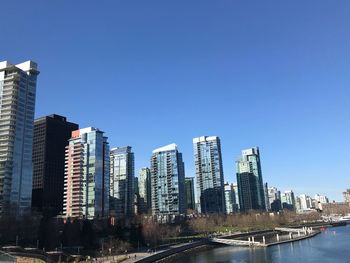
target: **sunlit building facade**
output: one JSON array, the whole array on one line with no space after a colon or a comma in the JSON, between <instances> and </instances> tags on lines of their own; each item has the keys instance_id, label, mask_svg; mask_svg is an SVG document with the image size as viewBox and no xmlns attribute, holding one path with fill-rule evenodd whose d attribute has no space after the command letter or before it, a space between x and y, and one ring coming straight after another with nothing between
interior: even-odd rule
<instances>
[{"instance_id":1,"label":"sunlit building facade","mask_svg":"<svg viewBox=\"0 0 350 263\"><path fill-rule=\"evenodd\" d=\"M241 211L254 210L266 210L265 198L265 194L262 176L259 147L251 148L242 151L242 155L240 159L236 162L237 180L239 190L239 194L240 206Z\"/></svg>"},{"instance_id":2,"label":"sunlit building facade","mask_svg":"<svg viewBox=\"0 0 350 263\"><path fill-rule=\"evenodd\" d=\"M134 173L134 154L130 145L125 147L115 148L111 149L110 156L110 208L111 214L120 217L129 217L133 215L135 210L134 205L135 194L134 187L135 180Z\"/></svg>"},{"instance_id":3,"label":"sunlit building facade","mask_svg":"<svg viewBox=\"0 0 350 263\"><path fill-rule=\"evenodd\" d=\"M282 209L293 210L295 210L296 206L296 202L295 198L294 193L292 190L288 190L281 194L281 199Z\"/></svg>"},{"instance_id":4,"label":"sunlit building facade","mask_svg":"<svg viewBox=\"0 0 350 263\"><path fill-rule=\"evenodd\" d=\"M201 136L193 139L194 156L196 173L197 192L200 205L201 213L225 213L224 181L221 151L221 145L219 137L215 136Z\"/></svg>"},{"instance_id":5,"label":"sunlit building facade","mask_svg":"<svg viewBox=\"0 0 350 263\"><path fill-rule=\"evenodd\" d=\"M32 177L33 173L32 158L33 136L33 129L35 105L37 76L39 73L36 62L28 61L15 65L5 61L0 63L0 215L5 214L12 213L16 215L21 215L30 212L32 195Z\"/></svg>"},{"instance_id":6,"label":"sunlit building facade","mask_svg":"<svg viewBox=\"0 0 350 263\"><path fill-rule=\"evenodd\" d=\"M224 184L225 196L225 202L226 214L231 214L237 212L238 212L238 203L236 198L237 196L237 192L236 194L237 189L236 185L232 184L229 184L228 182Z\"/></svg>"},{"instance_id":7,"label":"sunlit building facade","mask_svg":"<svg viewBox=\"0 0 350 263\"><path fill-rule=\"evenodd\" d=\"M63 212L64 217L92 219L106 217L109 215L109 209L110 167L109 146L107 140L103 132L95 128L90 127L71 132L73 133L66 150L64 191Z\"/></svg>"},{"instance_id":8,"label":"sunlit building facade","mask_svg":"<svg viewBox=\"0 0 350 263\"><path fill-rule=\"evenodd\" d=\"M185 177L184 164L182 158L182 154L179 152L176 144L171 144L154 150L151 159L151 178L152 214L158 216L175 216L184 214L186 205L185 202Z\"/></svg>"},{"instance_id":9,"label":"sunlit building facade","mask_svg":"<svg viewBox=\"0 0 350 263\"><path fill-rule=\"evenodd\" d=\"M138 180L139 196L139 213L148 213L151 208L151 176L150 169L146 167L144 167L140 169Z\"/></svg>"}]
</instances>

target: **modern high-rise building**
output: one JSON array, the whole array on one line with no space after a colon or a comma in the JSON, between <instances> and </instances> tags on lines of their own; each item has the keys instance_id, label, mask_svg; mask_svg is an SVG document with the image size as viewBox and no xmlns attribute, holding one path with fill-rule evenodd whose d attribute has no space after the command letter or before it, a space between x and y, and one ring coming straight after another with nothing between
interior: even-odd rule
<instances>
[{"instance_id":1,"label":"modern high-rise building","mask_svg":"<svg viewBox=\"0 0 350 263\"><path fill-rule=\"evenodd\" d=\"M54 216L63 211L63 194L64 184L65 162L65 149L71 136L72 131L79 129L78 124L68 122L65 117L54 114L39 118L34 121L33 155L33 179L32 202L32 207L37 209L45 215Z\"/></svg>"},{"instance_id":2,"label":"modern high-rise building","mask_svg":"<svg viewBox=\"0 0 350 263\"><path fill-rule=\"evenodd\" d=\"M350 203L350 189L346 189L343 193L344 202L349 203Z\"/></svg>"},{"instance_id":3,"label":"modern high-rise building","mask_svg":"<svg viewBox=\"0 0 350 263\"><path fill-rule=\"evenodd\" d=\"M246 211L251 209L258 210L265 210L265 195L262 176L259 147L247 149L242 151L242 155L240 159L236 162L237 176L237 180L239 191L240 203L240 207L241 211Z\"/></svg>"},{"instance_id":4,"label":"modern high-rise building","mask_svg":"<svg viewBox=\"0 0 350 263\"><path fill-rule=\"evenodd\" d=\"M275 187L268 187L268 198L270 206L271 211L276 212L280 211L282 209L281 204L281 194L279 190Z\"/></svg>"},{"instance_id":5,"label":"modern high-rise building","mask_svg":"<svg viewBox=\"0 0 350 263\"><path fill-rule=\"evenodd\" d=\"M294 194L292 190L288 190L281 194L281 198L282 208L285 209L291 210L295 210L295 198Z\"/></svg>"},{"instance_id":6,"label":"modern high-rise building","mask_svg":"<svg viewBox=\"0 0 350 263\"><path fill-rule=\"evenodd\" d=\"M324 196L317 194L315 196L315 201L322 204L329 203L329 199L325 196Z\"/></svg>"},{"instance_id":7,"label":"modern high-rise building","mask_svg":"<svg viewBox=\"0 0 350 263\"><path fill-rule=\"evenodd\" d=\"M229 184L228 182L224 184L225 194L225 202L226 214L231 214L237 212L238 212L238 206L236 198L236 193L235 191L236 189L234 184Z\"/></svg>"},{"instance_id":8,"label":"modern high-rise building","mask_svg":"<svg viewBox=\"0 0 350 263\"><path fill-rule=\"evenodd\" d=\"M249 166L244 163L236 163L237 165L237 181L239 196L240 211L245 212L245 211L254 210L259 210L260 208L258 204L258 193L256 187L256 178L253 173L249 172Z\"/></svg>"},{"instance_id":9,"label":"modern high-rise building","mask_svg":"<svg viewBox=\"0 0 350 263\"><path fill-rule=\"evenodd\" d=\"M237 183L233 183L232 185L231 183L231 186L234 192L235 196L235 201L234 210L238 212L240 209L239 200L239 196L238 187Z\"/></svg>"},{"instance_id":10,"label":"modern high-rise building","mask_svg":"<svg viewBox=\"0 0 350 263\"><path fill-rule=\"evenodd\" d=\"M266 211L270 211L271 209L271 207L269 201L268 187L268 183L265 183L264 186L264 195L265 205Z\"/></svg>"},{"instance_id":11,"label":"modern high-rise building","mask_svg":"<svg viewBox=\"0 0 350 263\"><path fill-rule=\"evenodd\" d=\"M134 200L135 196L134 187L134 154L130 145L125 147L115 148L111 149L110 156L110 208L111 214L120 217L129 217L134 215Z\"/></svg>"},{"instance_id":12,"label":"modern high-rise building","mask_svg":"<svg viewBox=\"0 0 350 263\"><path fill-rule=\"evenodd\" d=\"M35 105L37 76L39 73L36 62L28 61L15 65L6 61L0 62L0 214L6 214L11 213L17 215L22 215L30 211L32 195L32 180L33 170L32 161L33 129Z\"/></svg>"},{"instance_id":13,"label":"modern high-rise building","mask_svg":"<svg viewBox=\"0 0 350 263\"><path fill-rule=\"evenodd\" d=\"M301 194L299 197L299 208L297 204L296 203L296 209L299 210L303 211L311 209L313 205L312 202L312 198L309 196L305 194ZM295 202L297 203L297 201Z\"/></svg>"},{"instance_id":14,"label":"modern high-rise building","mask_svg":"<svg viewBox=\"0 0 350 263\"><path fill-rule=\"evenodd\" d=\"M186 205L185 202L185 179L184 164L182 158L182 154L179 152L176 144L171 144L154 150L151 159L151 179L152 213L153 215L169 217L184 214Z\"/></svg>"},{"instance_id":15,"label":"modern high-rise building","mask_svg":"<svg viewBox=\"0 0 350 263\"><path fill-rule=\"evenodd\" d=\"M197 192L201 207L201 213L225 213L224 183L224 180L221 151L221 145L219 137L215 136L201 136L203 137L194 138L193 141L194 154L196 174Z\"/></svg>"},{"instance_id":16,"label":"modern high-rise building","mask_svg":"<svg viewBox=\"0 0 350 263\"><path fill-rule=\"evenodd\" d=\"M196 210L195 209L195 203L194 182L194 178L192 177L186 177L185 180L185 184L186 202L186 209Z\"/></svg>"},{"instance_id":17,"label":"modern high-rise building","mask_svg":"<svg viewBox=\"0 0 350 263\"><path fill-rule=\"evenodd\" d=\"M63 213L65 217L80 218L84 218L91 219L105 217L109 215L110 162L109 147L107 139L102 131L92 127L77 130L72 132L72 136L66 149L64 190Z\"/></svg>"},{"instance_id":18,"label":"modern high-rise building","mask_svg":"<svg viewBox=\"0 0 350 263\"><path fill-rule=\"evenodd\" d=\"M139 191L139 213L148 213L148 212L151 208L151 176L150 169L146 167L142 168L139 173L138 185Z\"/></svg>"}]
</instances>

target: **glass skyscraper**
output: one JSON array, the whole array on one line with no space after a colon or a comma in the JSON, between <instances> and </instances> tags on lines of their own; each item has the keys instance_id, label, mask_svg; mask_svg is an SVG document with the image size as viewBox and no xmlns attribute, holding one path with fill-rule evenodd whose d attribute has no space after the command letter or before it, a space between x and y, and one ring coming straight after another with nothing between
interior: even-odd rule
<instances>
[{"instance_id":1,"label":"glass skyscraper","mask_svg":"<svg viewBox=\"0 0 350 263\"><path fill-rule=\"evenodd\" d=\"M245 211L253 209L256 210L265 210L265 193L263 183L261 167L260 158L259 148L255 147L242 151L242 155L240 159L236 163L237 177L237 181L239 193L239 199L240 207L241 211Z\"/></svg>"},{"instance_id":2,"label":"glass skyscraper","mask_svg":"<svg viewBox=\"0 0 350 263\"><path fill-rule=\"evenodd\" d=\"M134 154L130 145L125 147L115 148L111 149L110 156L110 208L111 214L120 217L131 217L134 213L134 194L135 196L134 185L135 180L134 173Z\"/></svg>"},{"instance_id":3,"label":"glass skyscraper","mask_svg":"<svg viewBox=\"0 0 350 263\"><path fill-rule=\"evenodd\" d=\"M14 65L6 61L0 63L0 214L12 213L16 215L23 214L30 211L32 194L32 177L33 173L32 158L33 130L37 76L39 73L36 62L28 61L20 64Z\"/></svg>"},{"instance_id":4,"label":"glass skyscraper","mask_svg":"<svg viewBox=\"0 0 350 263\"><path fill-rule=\"evenodd\" d=\"M152 209L152 214L159 216L173 216L180 215L185 213L185 179L184 164L182 159L182 155L178 150L176 144L171 144L154 150L151 159L151 175Z\"/></svg>"},{"instance_id":5,"label":"glass skyscraper","mask_svg":"<svg viewBox=\"0 0 350 263\"><path fill-rule=\"evenodd\" d=\"M139 213L148 213L148 212L151 208L151 176L150 169L146 167L140 169L138 180L139 196Z\"/></svg>"},{"instance_id":6,"label":"glass skyscraper","mask_svg":"<svg viewBox=\"0 0 350 263\"><path fill-rule=\"evenodd\" d=\"M90 127L71 132L72 136L66 149L66 158L65 171L63 213L65 217L82 218L91 219L105 217L109 215L109 179L110 172L109 161L109 146L107 140L103 132L95 128Z\"/></svg>"},{"instance_id":7,"label":"glass skyscraper","mask_svg":"<svg viewBox=\"0 0 350 263\"><path fill-rule=\"evenodd\" d=\"M33 157L33 181L32 202L32 206L39 211L44 213L44 215L57 215L63 211L63 193L65 162L65 150L71 135L72 131L79 129L79 125L67 121L66 117L65 117L54 114L39 118L34 121Z\"/></svg>"},{"instance_id":8,"label":"glass skyscraper","mask_svg":"<svg viewBox=\"0 0 350 263\"><path fill-rule=\"evenodd\" d=\"M193 141L195 163L197 187L197 191L200 204L201 213L225 213L224 184L224 179L222 163L220 138L216 136L207 137L209 136L201 136L203 137L194 138Z\"/></svg>"},{"instance_id":9,"label":"glass skyscraper","mask_svg":"<svg viewBox=\"0 0 350 263\"><path fill-rule=\"evenodd\" d=\"M238 205L237 198L236 200L237 195L236 191L237 189L236 185L232 184L229 184L228 182L224 184L225 194L225 202L226 214L231 214L237 212L238 212Z\"/></svg>"},{"instance_id":10,"label":"glass skyscraper","mask_svg":"<svg viewBox=\"0 0 350 263\"><path fill-rule=\"evenodd\" d=\"M295 210L295 199L294 192L292 190L288 190L281 194L281 199L282 209Z\"/></svg>"},{"instance_id":11,"label":"glass skyscraper","mask_svg":"<svg viewBox=\"0 0 350 263\"><path fill-rule=\"evenodd\" d=\"M192 177L186 177L185 179L185 183L186 201L186 208L189 209L194 210L196 209L195 204L195 197L194 188L195 190L194 183L194 178Z\"/></svg>"}]
</instances>

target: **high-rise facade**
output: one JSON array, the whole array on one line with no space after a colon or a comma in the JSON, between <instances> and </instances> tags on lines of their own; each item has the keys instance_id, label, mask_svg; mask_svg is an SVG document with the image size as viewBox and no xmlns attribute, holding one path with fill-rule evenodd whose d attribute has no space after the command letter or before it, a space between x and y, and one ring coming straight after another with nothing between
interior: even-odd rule
<instances>
[{"instance_id":1,"label":"high-rise facade","mask_svg":"<svg viewBox=\"0 0 350 263\"><path fill-rule=\"evenodd\" d=\"M88 127L80 130L73 131L66 150L64 190L63 213L65 217L82 218L91 219L105 217L109 215L109 191L110 183L109 147L107 139L102 131L92 127Z\"/></svg>"},{"instance_id":2,"label":"high-rise facade","mask_svg":"<svg viewBox=\"0 0 350 263\"><path fill-rule=\"evenodd\" d=\"M195 190L194 183L194 178L192 177L186 177L185 180L185 184L186 202L186 209L196 210L195 209L195 197L194 188Z\"/></svg>"},{"instance_id":3,"label":"high-rise facade","mask_svg":"<svg viewBox=\"0 0 350 263\"><path fill-rule=\"evenodd\" d=\"M154 215L167 217L180 215L185 213L185 179L184 164L182 158L182 154L179 152L176 144L171 144L154 150L151 159L151 178L152 214Z\"/></svg>"},{"instance_id":4,"label":"high-rise facade","mask_svg":"<svg viewBox=\"0 0 350 263\"><path fill-rule=\"evenodd\" d=\"M295 200L294 192L292 190L288 190L281 194L281 198L282 208L285 209L291 210L295 210L296 205Z\"/></svg>"},{"instance_id":5,"label":"high-rise facade","mask_svg":"<svg viewBox=\"0 0 350 263\"><path fill-rule=\"evenodd\" d=\"M33 173L32 160L33 130L37 76L39 73L36 62L28 61L20 64L14 65L6 61L0 63L0 214L13 213L17 215L23 214L30 211L32 194L32 177Z\"/></svg>"},{"instance_id":6,"label":"high-rise facade","mask_svg":"<svg viewBox=\"0 0 350 263\"><path fill-rule=\"evenodd\" d=\"M258 206L258 195L256 187L256 178L252 172L251 174L248 163L237 162L237 180L239 196L240 211L244 212L246 211L253 210L257 210L261 207Z\"/></svg>"},{"instance_id":7,"label":"high-rise facade","mask_svg":"<svg viewBox=\"0 0 350 263\"><path fill-rule=\"evenodd\" d=\"M302 194L299 196L299 200L300 206L296 205L296 209L299 210L303 211L308 210L310 210L311 209L313 205L312 204L312 198L309 196L305 194Z\"/></svg>"},{"instance_id":8,"label":"high-rise facade","mask_svg":"<svg viewBox=\"0 0 350 263\"><path fill-rule=\"evenodd\" d=\"M329 203L329 199L325 196L317 194L315 196L315 201L322 204Z\"/></svg>"},{"instance_id":9,"label":"high-rise facade","mask_svg":"<svg viewBox=\"0 0 350 263\"><path fill-rule=\"evenodd\" d=\"M346 189L343 193L344 202L349 203L350 203L350 189Z\"/></svg>"},{"instance_id":10,"label":"high-rise facade","mask_svg":"<svg viewBox=\"0 0 350 263\"><path fill-rule=\"evenodd\" d=\"M237 183L233 183L232 185L231 183L232 190L234 191L235 197L235 201L234 210L238 212L240 209L239 200L239 196L238 187Z\"/></svg>"},{"instance_id":11,"label":"high-rise facade","mask_svg":"<svg viewBox=\"0 0 350 263\"><path fill-rule=\"evenodd\" d=\"M264 195L265 205L266 211L270 211L271 209L271 207L269 202L268 187L268 183L265 183L264 186Z\"/></svg>"},{"instance_id":12,"label":"high-rise facade","mask_svg":"<svg viewBox=\"0 0 350 263\"><path fill-rule=\"evenodd\" d=\"M65 161L65 149L71 136L72 131L76 130L80 127L74 123L68 122L65 117L54 114L39 118L34 121L33 155L33 179L32 202L32 207L37 209L46 215L53 216L58 214L63 211L63 193L64 183Z\"/></svg>"},{"instance_id":13,"label":"high-rise facade","mask_svg":"<svg viewBox=\"0 0 350 263\"><path fill-rule=\"evenodd\" d=\"M225 196L225 202L226 214L230 214L234 213L238 211L238 206L236 198L236 193L235 191L236 189L234 184L229 184L228 182L224 184Z\"/></svg>"},{"instance_id":14,"label":"high-rise facade","mask_svg":"<svg viewBox=\"0 0 350 263\"><path fill-rule=\"evenodd\" d=\"M201 136L193 139L193 143L195 164L198 197L200 202L201 213L225 213L224 183L224 180L221 151L221 145L219 137L215 136Z\"/></svg>"},{"instance_id":15,"label":"high-rise facade","mask_svg":"<svg viewBox=\"0 0 350 263\"><path fill-rule=\"evenodd\" d=\"M275 187L268 187L268 199L271 211L276 212L280 211L282 209L281 204L281 194L279 190Z\"/></svg>"},{"instance_id":16,"label":"high-rise facade","mask_svg":"<svg viewBox=\"0 0 350 263\"><path fill-rule=\"evenodd\" d=\"M242 211L246 211L251 209L258 210L265 210L265 193L263 183L261 167L260 158L259 147L247 149L242 151L242 156L236 163L237 176L237 180L239 191L240 203L240 207Z\"/></svg>"},{"instance_id":17,"label":"high-rise facade","mask_svg":"<svg viewBox=\"0 0 350 263\"><path fill-rule=\"evenodd\" d=\"M151 208L151 176L150 169L146 167L140 169L139 174L138 180L139 196L139 213L148 213L148 212Z\"/></svg>"},{"instance_id":18,"label":"high-rise facade","mask_svg":"<svg viewBox=\"0 0 350 263\"><path fill-rule=\"evenodd\" d=\"M120 217L131 217L134 213L134 196L135 198L134 185L135 180L134 173L134 154L130 145L125 147L113 148L110 153L110 208L111 214Z\"/></svg>"}]
</instances>

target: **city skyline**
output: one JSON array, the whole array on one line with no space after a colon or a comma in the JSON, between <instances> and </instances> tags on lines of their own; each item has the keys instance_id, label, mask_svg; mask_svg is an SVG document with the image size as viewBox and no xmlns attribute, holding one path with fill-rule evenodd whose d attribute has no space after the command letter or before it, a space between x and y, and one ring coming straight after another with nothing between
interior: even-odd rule
<instances>
[{"instance_id":1,"label":"city skyline","mask_svg":"<svg viewBox=\"0 0 350 263\"><path fill-rule=\"evenodd\" d=\"M235 182L234 162L241 149L259 146L262 152L261 164L265 181L279 189L293 189L295 194L326 195L332 200L342 201L342 193L350 184L347 149L350 145L346 137L349 131L347 99L349 95L350 80L345 69L349 68L349 37L347 33L349 3L304 2L282 3L257 3L253 5L226 2L215 4L205 1L166 3L159 1L151 3L109 3L103 6L84 2L84 11L78 11L80 4L63 1L58 4L40 1L33 3L22 3L21 8L14 2L7 2L4 7L9 11L4 14L4 20L13 21L12 12L19 17L4 29L4 35L17 40L0 43L1 59L17 63L31 59L38 63L41 72L38 87L35 118L55 113L64 116L84 127L94 126L102 128L108 135L112 146L132 145L135 153L135 170L148 165L151 151L159 145L175 142L181 147L188 176L195 176L191 139L206 134L219 136L221 140L225 181ZM116 110L107 110L106 105L114 105ZM169 106L171 101L177 105L176 110ZM156 128L150 124L160 120ZM333 180L331 186L328 181L330 174ZM125 128L119 129L122 122ZM203 121L204 117L212 121Z\"/></svg>"}]
</instances>

